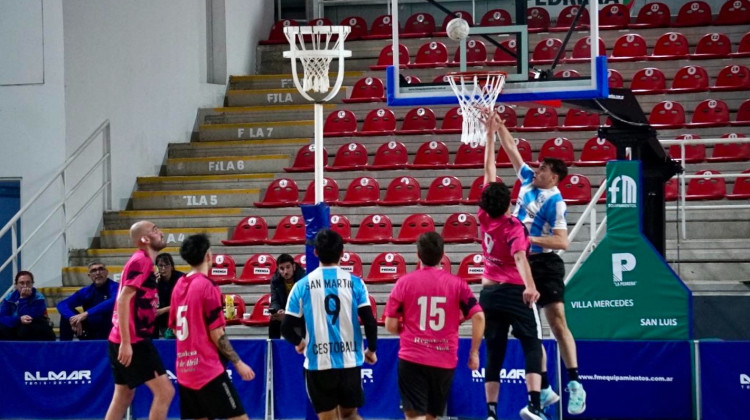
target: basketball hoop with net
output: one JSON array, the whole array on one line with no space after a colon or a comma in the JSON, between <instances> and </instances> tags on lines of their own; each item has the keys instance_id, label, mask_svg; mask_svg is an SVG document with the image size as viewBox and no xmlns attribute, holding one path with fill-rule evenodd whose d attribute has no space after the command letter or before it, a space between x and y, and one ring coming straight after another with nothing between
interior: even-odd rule
<instances>
[{"instance_id":1,"label":"basketball hoop with net","mask_svg":"<svg viewBox=\"0 0 750 420\"><path fill-rule=\"evenodd\" d=\"M492 110L505 82L506 73L499 71L475 71L471 72L459 72L451 73L446 76L450 85L458 99L463 120L461 141L472 146L485 145L486 141L486 131L482 113L486 110Z\"/></svg>"}]
</instances>

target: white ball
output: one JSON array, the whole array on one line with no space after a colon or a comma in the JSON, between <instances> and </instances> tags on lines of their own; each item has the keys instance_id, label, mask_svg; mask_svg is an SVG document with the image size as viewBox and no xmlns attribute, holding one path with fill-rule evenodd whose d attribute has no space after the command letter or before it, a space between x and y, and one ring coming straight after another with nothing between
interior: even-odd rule
<instances>
[{"instance_id":1,"label":"white ball","mask_svg":"<svg viewBox=\"0 0 750 420\"><path fill-rule=\"evenodd\" d=\"M470 27L467 21L461 18L454 18L447 24L446 29L447 35L451 40L459 41L468 37L470 29Z\"/></svg>"}]
</instances>

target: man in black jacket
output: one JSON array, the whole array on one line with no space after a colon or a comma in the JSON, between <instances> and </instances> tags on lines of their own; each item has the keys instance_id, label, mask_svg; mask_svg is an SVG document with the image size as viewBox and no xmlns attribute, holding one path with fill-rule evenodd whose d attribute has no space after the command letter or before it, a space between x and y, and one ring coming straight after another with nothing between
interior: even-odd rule
<instances>
[{"instance_id":1,"label":"man in black jacket","mask_svg":"<svg viewBox=\"0 0 750 420\"><path fill-rule=\"evenodd\" d=\"M269 310L271 314L271 320L269 326L269 338L275 339L281 337L280 327L284 316L288 295L295 283L306 275L305 270L297 263L290 254L280 254L277 260L277 270L271 280L271 298Z\"/></svg>"}]
</instances>

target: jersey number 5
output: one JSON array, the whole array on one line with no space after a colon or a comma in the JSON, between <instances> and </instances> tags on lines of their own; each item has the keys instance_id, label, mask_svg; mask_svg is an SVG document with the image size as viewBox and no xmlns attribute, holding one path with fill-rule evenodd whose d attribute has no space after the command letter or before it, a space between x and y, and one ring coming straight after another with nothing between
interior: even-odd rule
<instances>
[{"instance_id":1,"label":"jersey number 5","mask_svg":"<svg viewBox=\"0 0 750 420\"><path fill-rule=\"evenodd\" d=\"M178 340L183 341L188 338L189 334L188 326L188 322L185 314L187 310L187 305L178 306L176 314L176 328L175 335Z\"/></svg>"},{"instance_id":2,"label":"jersey number 5","mask_svg":"<svg viewBox=\"0 0 750 420\"><path fill-rule=\"evenodd\" d=\"M425 331L429 320L429 327L434 331L442 330L445 324L445 310L437 305L446 303L446 297L432 297L422 296L417 299L420 310L419 326L420 330Z\"/></svg>"}]
</instances>

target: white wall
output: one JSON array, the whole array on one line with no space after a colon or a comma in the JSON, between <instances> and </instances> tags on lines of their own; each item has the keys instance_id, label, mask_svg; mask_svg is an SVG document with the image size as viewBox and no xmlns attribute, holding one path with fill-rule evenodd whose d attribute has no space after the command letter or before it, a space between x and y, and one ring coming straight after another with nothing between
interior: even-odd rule
<instances>
[{"instance_id":1,"label":"white wall","mask_svg":"<svg viewBox=\"0 0 750 420\"><path fill-rule=\"evenodd\" d=\"M266 40L274 22L274 6L275 0L225 0L227 45L227 67L228 75L244 75L254 73L256 66L255 53L258 40Z\"/></svg>"}]
</instances>

